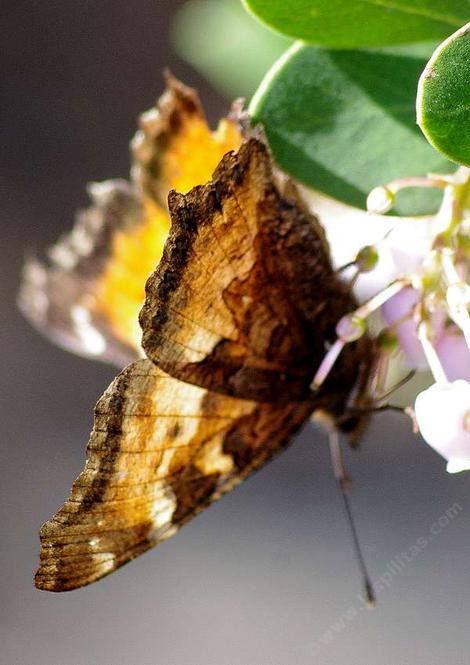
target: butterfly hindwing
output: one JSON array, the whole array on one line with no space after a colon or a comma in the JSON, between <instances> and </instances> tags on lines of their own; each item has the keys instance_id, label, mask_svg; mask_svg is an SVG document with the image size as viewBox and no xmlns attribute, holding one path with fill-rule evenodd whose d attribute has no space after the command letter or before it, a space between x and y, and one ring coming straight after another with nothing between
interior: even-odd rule
<instances>
[{"instance_id":1,"label":"butterfly hindwing","mask_svg":"<svg viewBox=\"0 0 470 665\"><path fill-rule=\"evenodd\" d=\"M145 359L129 365L114 381L96 405L94 428L88 444L86 466L73 485L69 499L60 510L41 530L41 563L34 582L39 588L51 591L64 591L88 584L107 574L175 533L179 527L258 468L286 445L311 412L309 401L278 406L221 395L174 379Z\"/></svg>"}]
</instances>

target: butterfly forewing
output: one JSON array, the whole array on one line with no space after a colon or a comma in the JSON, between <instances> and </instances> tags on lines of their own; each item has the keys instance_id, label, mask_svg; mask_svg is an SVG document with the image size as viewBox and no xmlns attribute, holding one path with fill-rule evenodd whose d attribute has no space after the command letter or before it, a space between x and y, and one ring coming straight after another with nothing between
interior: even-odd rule
<instances>
[{"instance_id":1,"label":"butterfly forewing","mask_svg":"<svg viewBox=\"0 0 470 665\"><path fill-rule=\"evenodd\" d=\"M207 185L195 188L186 195L171 193L170 198L172 225L161 262L147 282L147 296L140 318L143 331L143 346L148 357L174 376L228 394L267 401L302 399L308 392L311 379L325 352L326 344L334 339L336 322L355 306L351 294L333 270L323 232L317 220L302 208L294 194L282 195L276 186L267 149L259 140L251 139L236 152L225 156ZM365 352L363 344L349 348L324 388L330 393L334 384L340 407L355 380ZM330 395L330 410L335 407Z\"/></svg>"}]
</instances>

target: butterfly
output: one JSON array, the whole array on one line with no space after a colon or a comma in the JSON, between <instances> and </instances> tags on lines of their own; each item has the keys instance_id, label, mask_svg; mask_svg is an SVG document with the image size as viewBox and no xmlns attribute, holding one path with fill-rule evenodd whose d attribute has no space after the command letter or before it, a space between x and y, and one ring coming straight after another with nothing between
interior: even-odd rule
<instances>
[{"instance_id":1,"label":"butterfly","mask_svg":"<svg viewBox=\"0 0 470 665\"><path fill-rule=\"evenodd\" d=\"M347 346L319 391L310 390L312 379L334 337L337 320L357 307L350 290L333 268L324 231L316 217L305 207L293 184L276 169L264 140L242 129L234 114L222 120L216 132L210 132L196 92L168 76L167 89L154 109L142 116L133 147L131 181L112 181L91 186L92 207L80 214L71 233L50 250L46 262L33 258L26 264L19 305L35 326L72 351L125 366L97 402L93 427L87 447L86 463L63 507L41 528L40 566L34 581L39 589L65 592L94 582L176 533L185 523L281 452L313 413L327 413L339 427L351 428L347 410L365 400L374 359L373 348L366 335Z\"/></svg>"}]
</instances>

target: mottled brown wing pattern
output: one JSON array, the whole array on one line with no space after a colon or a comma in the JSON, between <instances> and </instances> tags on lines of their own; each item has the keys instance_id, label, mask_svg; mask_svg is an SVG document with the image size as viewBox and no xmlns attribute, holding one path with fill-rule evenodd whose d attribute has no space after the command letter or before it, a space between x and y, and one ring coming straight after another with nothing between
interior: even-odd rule
<instances>
[{"instance_id":1,"label":"mottled brown wing pattern","mask_svg":"<svg viewBox=\"0 0 470 665\"><path fill-rule=\"evenodd\" d=\"M350 292L333 270L323 232L317 220L300 205L293 192L281 194L273 176L270 157L264 144L252 138L236 152L225 155L208 185L196 187L186 195L171 193L169 200L172 225L161 262L147 282L145 303L140 315L144 349L148 357L173 376L226 394L265 401L303 399L308 392L312 377L326 351L326 345L334 339L336 322L355 306ZM365 342L348 347L318 396L327 395L331 412L341 411L367 355Z\"/></svg>"},{"instance_id":2,"label":"mottled brown wing pattern","mask_svg":"<svg viewBox=\"0 0 470 665\"><path fill-rule=\"evenodd\" d=\"M277 406L225 396L174 379L145 359L129 365L114 381L97 404L94 427L88 444L86 466L72 487L69 499L55 516L42 527L40 565L35 581L38 588L51 591L65 591L88 584L104 576L175 533L181 525L237 484L287 445L312 410L312 401Z\"/></svg>"},{"instance_id":3,"label":"mottled brown wing pattern","mask_svg":"<svg viewBox=\"0 0 470 665\"><path fill-rule=\"evenodd\" d=\"M94 428L88 445L86 467L74 485L67 503L41 530L41 564L35 580L40 589L63 591L93 582L175 533L180 526L283 449L308 416L318 408L340 416L359 383L362 390L370 361L367 339L348 346L322 390L312 395L308 385L325 351L325 343L333 338L336 321L355 306L351 295L332 270L325 238L317 220L305 211L292 190L281 193L271 170L270 158L263 144L252 138L237 152L225 156L208 185L194 188L186 195L170 195L172 227L160 265L148 281L146 302L141 315L145 350L150 358L133 363L118 376L97 405Z\"/></svg>"}]
</instances>

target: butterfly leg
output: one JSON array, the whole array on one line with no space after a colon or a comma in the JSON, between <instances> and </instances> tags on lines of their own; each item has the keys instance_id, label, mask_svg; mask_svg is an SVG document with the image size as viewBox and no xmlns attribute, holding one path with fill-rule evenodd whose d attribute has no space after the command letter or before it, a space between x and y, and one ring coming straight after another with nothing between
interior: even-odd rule
<instances>
[{"instance_id":1,"label":"butterfly leg","mask_svg":"<svg viewBox=\"0 0 470 665\"><path fill-rule=\"evenodd\" d=\"M368 573L361 547L357 530L353 515L349 496L349 492L351 485L351 478L345 470L340 443L339 432L335 422L330 415L322 411L319 411L314 414L314 420L318 422L323 426L327 433L330 453L333 468L333 472L342 498L348 524L350 528L354 551L360 572L362 576L364 593L368 608L373 608L376 603L376 599L372 583Z\"/></svg>"}]
</instances>

